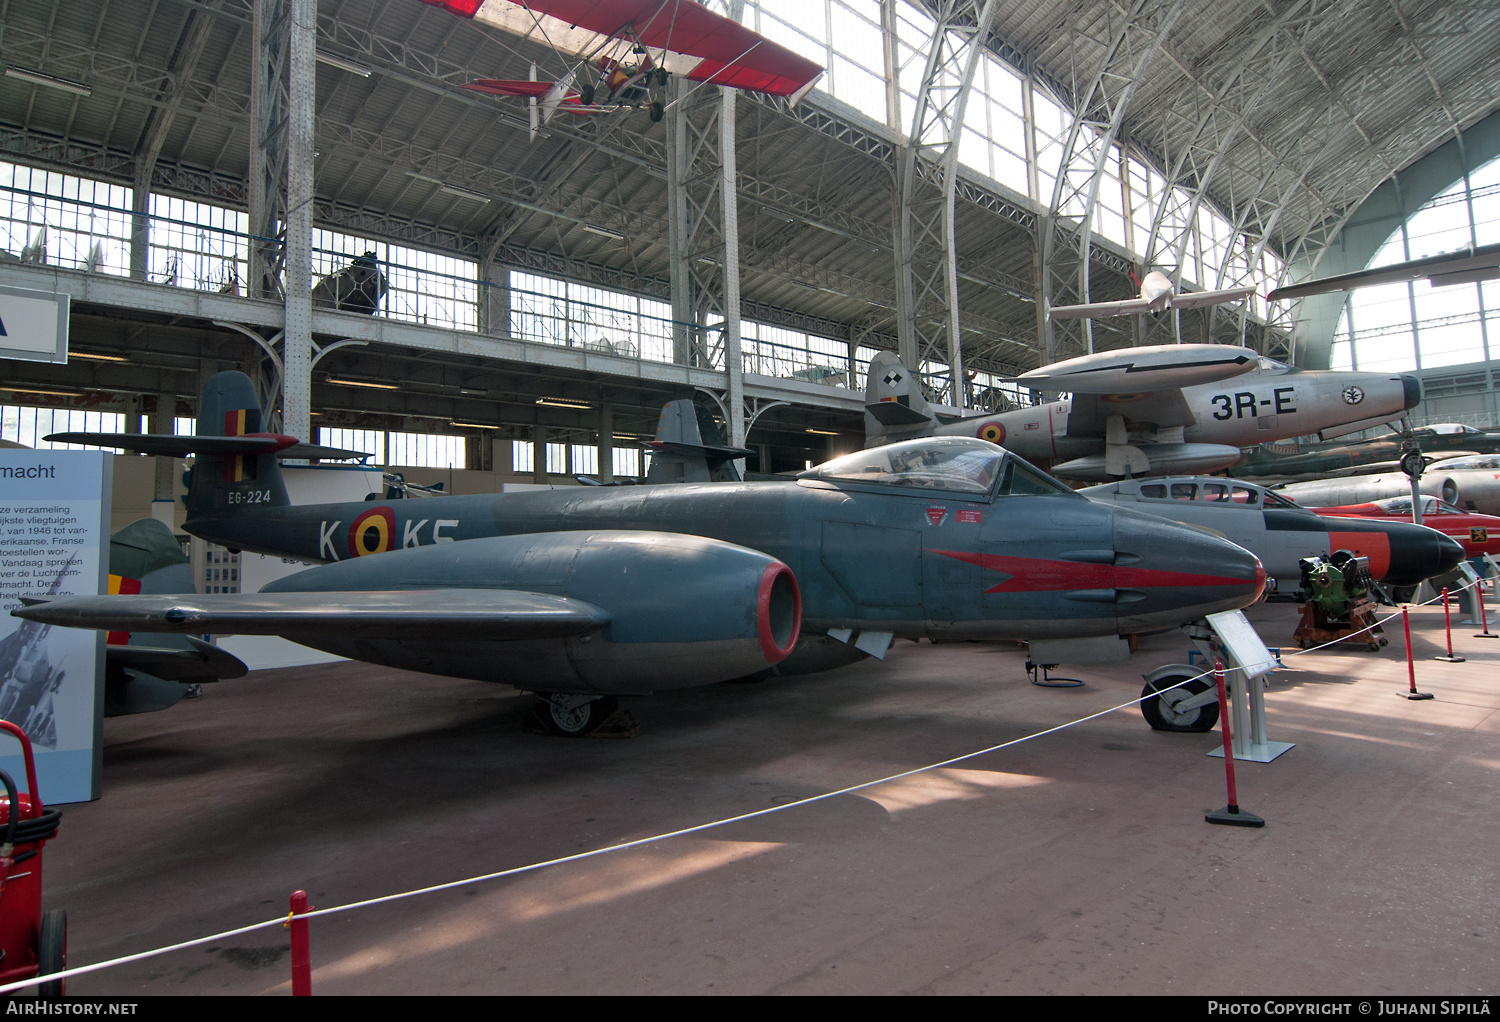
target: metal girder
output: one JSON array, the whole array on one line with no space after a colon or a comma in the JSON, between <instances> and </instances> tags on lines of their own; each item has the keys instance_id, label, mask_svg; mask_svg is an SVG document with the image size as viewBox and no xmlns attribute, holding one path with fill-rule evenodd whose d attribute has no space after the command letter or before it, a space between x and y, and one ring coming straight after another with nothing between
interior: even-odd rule
<instances>
[{"instance_id":1,"label":"metal girder","mask_svg":"<svg viewBox=\"0 0 1500 1022\"><path fill-rule=\"evenodd\" d=\"M946 364L948 379L941 384L928 375L926 385L942 402L962 407L967 404L959 315L957 259L954 226L958 158L965 111L990 25L997 11L998 0L944 0L934 15L934 30L928 46L926 65L918 91L909 139L902 148L898 169L900 229L897 235L896 267L901 358L911 371L921 373L923 365Z\"/></svg>"},{"instance_id":2,"label":"metal girder","mask_svg":"<svg viewBox=\"0 0 1500 1022\"><path fill-rule=\"evenodd\" d=\"M1146 265L1164 267L1180 288L1187 249L1196 231L1201 207L1214 204L1210 191L1220 184L1216 173L1239 136L1274 97L1274 85L1287 66L1304 51L1299 38L1317 25L1315 0L1303 0L1286 8L1263 26L1224 74L1212 94L1201 91L1187 140L1167 165L1163 189L1153 211L1145 257ZM1241 260L1243 273L1231 273L1245 218L1232 212L1237 206L1231 193L1228 204L1235 234L1220 265L1212 268L1216 279L1196 281L1208 289L1249 282L1265 240L1263 235L1252 258ZM1169 331L1176 323L1176 316L1163 320L1140 320L1139 344L1166 340L1151 335ZM1208 331L1212 336L1214 318L1225 311L1211 307L1202 314L1209 318ZM1237 326L1241 341L1244 337L1247 321L1242 312ZM1179 109L1166 115L1184 121L1188 113Z\"/></svg>"},{"instance_id":3,"label":"metal girder","mask_svg":"<svg viewBox=\"0 0 1500 1022\"><path fill-rule=\"evenodd\" d=\"M1090 85L1078 93L1075 116L1064 146L1039 247L1042 290L1039 318L1053 305L1088 303L1093 218L1102 176L1137 82L1160 52L1166 36L1182 11L1183 0L1162 11L1152 0L1134 0L1129 11L1111 9L1105 14L1109 37L1101 42L1102 56L1089 77ZM1053 321L1047 317L1044 327L1043 364L1093 351L1092 321L1086 319Z\"/></svg>"},{"instance_id":4,"label":"metal girder","mask_svg":"<svg viewBox=\"0 0 1500 1022\"><path fill-rule=\"evenodd\" d=\"M265 0L255 5L252 35L249 166L247 188L250 242L248 294L254 297L274 297L281 294L285 244L287 161L287 130L290 104L288 74L291 0Z\"/></svg>"}]
</instances>

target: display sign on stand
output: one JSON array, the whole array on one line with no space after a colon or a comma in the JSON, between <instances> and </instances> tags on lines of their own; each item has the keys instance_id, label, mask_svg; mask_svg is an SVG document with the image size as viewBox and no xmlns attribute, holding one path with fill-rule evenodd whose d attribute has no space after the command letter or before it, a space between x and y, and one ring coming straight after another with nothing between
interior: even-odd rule
<instances>
[{"instance_id":1,"label":"display sign on stand","mask_svg":"<svg viewBox=\"0 0 1500 1022\"><path fill-rule=\"evenodd\" d=\"M1272 742L1266 736L1264 697L1264 676L1276 667L1276 660L1242 610L1208 615L1207 620L1216 640L1212 645L1222 652L1229 701L1233 755L1236 760L1267 763L1294 747L1294 743ZM1215 654L1210 646L1195 636L1194 640L1212 660ZM1223 748L1215 748L1208 755L1223 757Z\"/></svg>"},{"instance_id":2,"label":"display sign on stand","mask_svg":"<svg viewBox=\"0 0 1500 1022\"><path fill-rule=\"evenodd\" d=\"M112 455L98 451L17 450L0 450L0 717L24 729L33 744L42 797L49 804L85 801L99 797L101 768L105 632L24 622L9 615L26 598L44 599L69 595L97 595L107 591L107 547ZM0 767L18 778L25 775L19 755L0 757Z\"/></svg>"}]
</instances>

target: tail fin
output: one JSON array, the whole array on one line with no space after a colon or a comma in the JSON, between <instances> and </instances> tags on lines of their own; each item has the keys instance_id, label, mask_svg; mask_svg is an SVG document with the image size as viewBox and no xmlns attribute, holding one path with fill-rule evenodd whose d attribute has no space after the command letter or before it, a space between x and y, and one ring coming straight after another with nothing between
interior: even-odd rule
<instances>
[{"instance_id":1,"label":"tail fin","mask_svg":"<svg viewBox=\"0 0 1500 1022\"><path fill-rule=\"evenodd\" d=\"M922 392L918 377L904 366L898 356L891 352L878 352L870 362L865 400L867 447L887 442L922 435L924 430L939 423Z\"/></svg>"},{"instance_id":2,"label":"tail fin","mask_svg":"<svg viewBox=\"0 0 1500 1022\"><path fill-rule=\"evenodd\" d=\"M188 519L219 515L243 509L291 504L275 453L245 454L197 453L191 475L187 500ZM200 402L196 433L198 437L237 437L262 433L262 414L251 380L242 373L231 371L216 374L208 380Z\"/></svg>"},{"instance_id":3,"label":"tail fin","mask_svg":"<svg viewBox=\"0 0 1500 1022\"><path fill-rule=\"evenodd\" d=\"M738 481L742 479L734 460L755 455L750 449L726 446L722 435L709 409L690 399L673 400L663 406L655 438L650 445L651 461L647 476L647 483Z\"/></svg>"}]
</instances>

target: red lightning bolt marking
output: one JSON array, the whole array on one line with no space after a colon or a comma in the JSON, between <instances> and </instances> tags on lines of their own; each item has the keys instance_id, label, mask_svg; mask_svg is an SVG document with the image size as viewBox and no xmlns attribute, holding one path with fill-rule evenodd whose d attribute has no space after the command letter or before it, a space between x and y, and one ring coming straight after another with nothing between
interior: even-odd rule
<instances>
[{"instance_id":1,"label":"red lightning bolt marking","mask_svg":"<svg viewBox=\"0 0 1500 1022\"><path fill-rule=\"evenodd\" d=\"M1141 568L956 551L934 550L938 554L1014 576L985 592L1027 592L1119 588L1207 587L1247 585L1251 579Z\"/></svg>"}]
</instances>

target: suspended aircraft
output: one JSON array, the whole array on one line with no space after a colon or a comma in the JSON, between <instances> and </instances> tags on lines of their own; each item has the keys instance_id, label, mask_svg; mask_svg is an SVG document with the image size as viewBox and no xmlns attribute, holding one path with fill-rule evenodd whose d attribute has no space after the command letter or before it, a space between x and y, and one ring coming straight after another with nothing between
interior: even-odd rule
<instances>
[{"instance_id":1,"label":"suspended aircraft","mask_svg":"<svg viewBox=\"0 0 1500 1022\"><path fill-rule=\"evenodd\" d=\"M1019 409L943 422L927 403L916 377L889 351L872 358L866 393L866 443L870 446L915 436L974 436L997 443L1027 459L1050 464L1050 471L1063 478L1094 482L1145 474L1212 472L1238 462L1245 447L1310 434L1328 438L1399 420L1422 399L1420 381L1413 375L1300 370L1234 345L1187 344L1134 347L1086 355L1025 373L1014 381L1037 391L1066 392L1069 396Z\"/></svg>"},{"instance_id":2,"label":"suspended aircraft","mask_svg":"<svg viewBox=\"0 0 1500 1022\"><path fill-rule=\"evenodd\" d=\"M1054 307L1049 308L1048 315L1050 319L1091 319L1150 313L1155 316L1169 309L1193 309L1239 301L1254 293L1254 286L1197 292L1178 292L1170 278L1160 271L1152 270L1140 282L1140 292L1137 298L1118 301Z\"/></svg>"},{"instance_id":3,"label":"suspended aircraft","mask_svg":"<svg viewBox=\"0 0 1500 1022\"><path fill-rule=\"evenodd\" d=\"M592 114L639 106L648 107L653 122L663 119L667 84L672 75L698 84L715 84L786 98L794 105L811 89L823 72L823 67L690 0L421 0L456 15L551 47L569 67L554 81L529 80L480 79L463 87L492 95L529 98L532 112L532 135L556 113Z\"/></svg>"},{"instance_id":4,"label":"suspended aircraft","mask_svg":"<svg viewBox=\"0 0 1500 1022\"><path fill-rule=\"evenodd\" d=\"M187 531L232 548L328 563L285 578L252 595L71 597L14 611L19 617L53 624L144 631L274 634L365 662L507 684L537 693L544 724L560 735L590 732L613 715L615 698L769 672L804 674L884 654L894 638L1025 639L1035 651L1174 627L1257 600L1266 576L1255 556L1221 538L1136 512L1088 501L1011 453L977 438L921 439L837 458L790 481L568 488L510 494L291 506L273 450L296 439L251 432L260 415L249 378L230 371L210 378L199 407L199 428L222 423L223 434L177 438L177 452L196 454L187 501ZM54 439L130 448L135 436L63 433ZM163 450L167 437L142 441Z\"/></svg>"},{"instance_id":5,"label":"suspended aircraft","mask_svg":"<svg viewBox=\"0 0 1500 1022\"><path fill-rule=\"evenodd\" d=\"M1482 281L1500 278L1500 243L1496 243L1370 269L1363 270L1277 288L1268 295L1268 300L1292 300L1310 296L1385 284L1409 282L1425 278L1431 287L1441 287Z\"/></svg>"}]
</instances>

